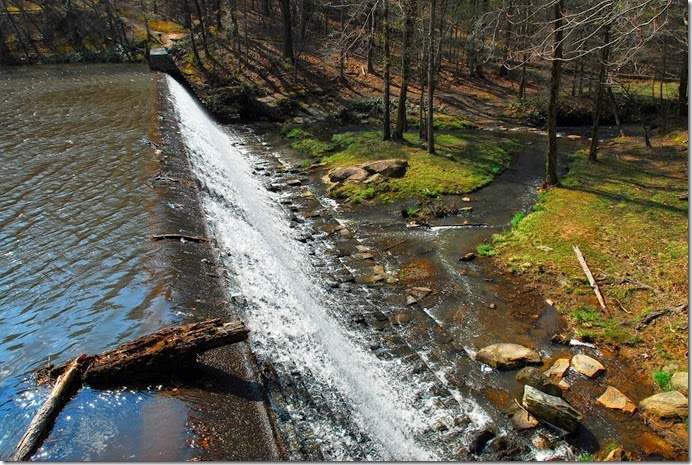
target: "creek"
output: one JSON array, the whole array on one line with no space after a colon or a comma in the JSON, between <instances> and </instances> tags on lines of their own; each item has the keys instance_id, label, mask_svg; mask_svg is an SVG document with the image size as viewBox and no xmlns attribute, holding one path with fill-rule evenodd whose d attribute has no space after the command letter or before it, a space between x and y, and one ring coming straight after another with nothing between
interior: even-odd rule
<instances>
[{"instance_id":1,"label":"creek","mask_svg":"<svg viewBox=\"0 0 692 465\"><path fill-rule=\"evenodd\" d=\"M240 317L250 329L249 351L259 380L250 387L265 394L249 395L241 390L210 390L208 384L132 387L108 391L83 388L68 406L35 459L53 461L187 460L201 456L213 460L278 458L253 420L268 402L287 458L301 460L522 460L571 459L580 451L593 451L610 438L626 444L640 429L612 414L590 414L577 438L564 438L552 430L515 432L507 414L520 394L512 373L495 372L472 360L477 349L494 342L517 342L536 348L545 359L555 359L567 350L550 344L550 336L562 328L555 310L482 259L460 263L459 258L507 227L515 213L527 211L534 202L543 171L543 136L518 132L508 135L521 140L525 149L491 185L469 196L473 210L465 216L437 220L431 229L407 228L399 212L414 204L401 201L378 207L345 207L329 199L319 178L325 173L301 170L302 159L286 147L276 128L264 125L224 126L216 124L180 84L167 77L165 99L172 107L162 119L154 76L141 66L93 66L17 67L0 74L4 110L0 117L0 151L8 169L0 184L0 335L0 460L8 457L49 389L35 385L30 373L49 361L64 361L83 352L96 353L168 325L184 322L200 310L176 303L175 278L193 267L171 267L171 251L148 239L156 230L161 200L150 185L158 167L149 142L162 120L184 145L201 190L206 226L216 240L231 314ZM430 287L432 293L415 305L405 305L405 290L414 286ZM391 279L374 282L371 278L377 266ZM486 444L476 445L489 429L495 439ZM169 203L163 207L173 212L185 206ZM562 152L570 151L572 142L563 139ZM184 247L175 259L190 260ZM465 220L483 227L458 227Z\"/></svg>"}]
</instances>

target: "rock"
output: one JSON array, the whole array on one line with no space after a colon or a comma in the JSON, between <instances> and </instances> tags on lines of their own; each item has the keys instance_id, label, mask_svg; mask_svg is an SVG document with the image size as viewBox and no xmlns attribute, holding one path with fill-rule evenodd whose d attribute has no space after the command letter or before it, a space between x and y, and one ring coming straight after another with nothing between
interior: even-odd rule
<instances>
[{"instance_id":1,"label":"rock","mask_svg":"<svg viewBox=\"0 0 692 465\"><path fill-rule=\"evenodd\" d=\"M571 362L572 369L573 368L580 373L590 378L593 378L601 373L605 371L605 367L601 363L594 359L586 355L582 354L577 354L572 357Z\"/></svg>"},{"instance_id":2,"label":"rock","mask_svg":"<svg viewBox=\"0 0 692 465\"><path fill-rule=\"evenodd\" d=\"M516 380L523 385L529 385L533 387L536 387L542 383L543 379L543 375L539 369L535 367L523 367L516 375Z\"/></svg>"},{"instance_id":3,"label":"rock","mask_svg":"<svg viewBox=\"0 0 692 465\"><path fill-rule=\"evenodd\" d=\"M356 166L350 166L352 167L337 168L328 173L328 177L329 181L335 183L347 181L362 181L368 178L370 175L366 170L360 167Z\"/></svg>"},{"instance_id":4,"label":"rock","mask_svg":"<svg viewBox=\"0 0 692 465\"><path fill-rule=\"evenodd\" d=\"M570 365L570 358L560 358L555 361L553 365L549 369L544 372L545 376L554 380L557 381L561 380Z\"/></svg>"},{"instance_id":5,"label":"rock","mask_svg":"<svg viewBox=\"0 0 692 465\"><path fill-rule=\"evenodd\" d=\"M551 342L555 344L557 344L568 345L570 340L566 335L562 334L556 334L551 337Z\"/></svg>"},{"instance_id":6,"label":"rock","mask_svg":"<svg viewBox=\"0 0 692 465\"><path fill-rule=\"evenodd\" d=\"M383 176L379 173L375 173L367 178L363 183L365 184L376 183L383 179Z\"/></svg>"},{"instance_id":7,"label":"rock","mask_svg":"<svg viewBox=\"0 0 692 465\"><path fill-rule=\"evenodd\" d=\"M645 455L644 460L660 459L669 460L679 459L670 444L669 444L661 437L645 431L638 440L640 446ZM651 458L646 456L653 456Z\"/></svg>"},{"instance_id":8,"label":"rock","mask_svg":"<svg viewBox=\"0 0 692 465\"><path fill-rule=\"evenodd\" d=\"M678 371L680 372L675 372L671 378L670 382L670 386L684 394L687 395L688 391L688 372Z\"/></svg>"},{"instance_id":9,"label":"rock","mask_svg":"<svg viewBox=\"0 0 692 465\"><path fill-rule=\"evenodd\" d=\"M605 392L597 400L597 402L607 408L621 410L627 413L634 413L637 407L632 401L617 389L611 386L608 386Z\"/></svg>"},{"instance_id":10,"label":"rock","mask_svg":"<svg viewBox=\"0 0 692 465\"><path fill-rule=\"evenodd\" d=\"M657 394L642 400L639 405L644 411L662 418L684 418L688 416L688 401L687 397L677 391L670 391Z\"/></svg>"},{"instance_id":11,"label":"rock","mask_svg":"<svg viewBox=\"0 0 692 465\"><path fill-rule=\"evenodd\" d=\"M408 289L406 292L407 294L412 295L418 299L422 299L431 293L432 291L431 289L424 287L413 287L415 288Z\"/></svg>"},{"instance_id":12,"label":"rock","mask_svg":"<svg viewBox=\"0 0 692 465\"><path fill-rule=\"evenodd\" d=\"M524 385L528 385L550 395L560 397L562 396L562 390L558 385L554 384L552 380L548 378L536 367L524 367L517 373L516 378L518 382Z\"/></svg>"},{"instance_id":13,"label":"rock","mask_svg":"<svg viewBox=\"0 0 692 465\"><path fill-rule=\"evenodd\" d=\"M469 450L472 454L477 455L481 454L486 447L488 443L495 437L495 433L494 433L488 429L486 429L477 433L471 442L469 446Z\"/></svg>"},{"instance_id":14,"label":"rock","mask_svg":"<svg viewBox=\"0 0 692 465\"><path fill-rule=\"evenodd\" d=\"M460 258L460 261L462 261L466 262L471 261L475 259L477 255L475 253L471 252L464 255L464 256Z\"/></svg>"},{"instance_id":15,"label":"rock","mask_svg":"<svg viewBox=\"0 0 692 465\"><path fill-rule=\"evenodd\" d=\"M522 404L527 411L536 417L569 432L575 432L578 428L584 416L560 397L552 396L530 386L526 385L524 389Z\"/></svg>"},{"instance_id":16,"label":"rock","mask_svg":"<svg viewBox=\"0 0 692 465\"><path fill-rule=\"evenodd\" d=\"M359 166L370 174L379 174L385 177L394 178L400 178L405 176L409 164L405 160L397 159L387 159L385 160L378 160L371 162L364 163Z\"/></svg>"},{"instance_id":17,"label":"rock","mask_svg":"<svg viewBox=\"0 0 692 465\"><path fill-rule=\"evenodd\" d=\"M530 429L536 427L539 423L537 419L524 410L520 409L513 415L512 419L512 423L515 428L520 431Z\"/></svg>"},{"instance_id":18,"label":"rock","mask_svg":"<svg viewBox=\"0 0 692 465\"><path fill-rule=\"evenodd\" d=\"M296 178L297 179L290 179L286 181L286 184L290 186L299 186L303 183L302 182L301 180Z\"/></svg>"},{"instance_id":19,"label":"rock","mask_svg":"<svg viewBox=\"0 0 692 465\"><path fill-rule=\"evenodd\" d=\"M494 368L501 370L508 370L517 368L532 364L541 364L541 358L539 354L532 350L521 345L510 343L498 343L486 347L480 350L476 355L476 359Z\"/></svg>"},{"instance_id":20,"label":"rock","mask_svg":"<svg viewBox=\"0 0 692 465\"><path fill-rule=\"evenodd\" d=\"M604 461L629 461L630 455L623 448L619 447L610 452Z\"/></svg>"}]
</instances>

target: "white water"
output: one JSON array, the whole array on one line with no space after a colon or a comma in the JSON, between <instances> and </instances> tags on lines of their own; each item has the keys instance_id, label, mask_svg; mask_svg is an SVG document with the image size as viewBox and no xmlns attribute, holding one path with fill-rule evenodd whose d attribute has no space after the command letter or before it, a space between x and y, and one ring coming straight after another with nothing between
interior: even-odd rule
<instances>
[{"instance_id":1,"label":"white water","mask_svg":"<svg viewBox=\"0 0 692 465\"><path fill-rule=\"evenodd\" d=\"M461 413L471 417L484 416L475 405L467 400L453 413L439 406L427 392L431 387L412 374L410 368L398 360L382 361L360 343L357 335L344 328L336 317L343 305L337 294L327 291L319 282L320 273L312 267L306 245L295 240L297 231L289 227L289 222L278 202L278 195L267 191L252 170L255 163L239 137L226 131L211 120L186 90L169 77L168 83L183 138L188 150L193 169L203 186L203 202L211 232L225 253L238 288L232 290L242 294L248 302L242 316L250 330L252 348L260 358L271 360L275 366L287 367L281 374L286 377L299 376L314 397L326 398L331 414L320 409L309 412L295 406L286 406L292 417L307 418L327 460L351 460L355 459L417 461L446 459L444 452L435 447L424 445L420 438L428 433L441 421L448 423ZM367 442L364 452L354 456L354 447ZM347 418L348 428L334 419Z\"/></svg>"}]
</instances>

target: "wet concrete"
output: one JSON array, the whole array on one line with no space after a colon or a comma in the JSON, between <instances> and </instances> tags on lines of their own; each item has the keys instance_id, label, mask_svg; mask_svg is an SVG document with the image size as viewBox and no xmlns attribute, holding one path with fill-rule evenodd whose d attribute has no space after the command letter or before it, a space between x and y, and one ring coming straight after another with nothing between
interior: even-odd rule
<instances>
[{"instance_id":1,"label":"wet concrete","mask_svg":"<svg viewBox=\"0 0 692 465\"><path fill-rule=\"evenodd\" d=\"M198 371L181 376L168 388L174 396L184 400L189 410L188 424L195 436L191 445L194 452L190 460L250 460L273 461L286 458L275 432L272 416L268 410L265 390L246 342L244 342L206 352L200 357ZM161 145L158 171L152 180L152 185L161 201L156 210L156 229L161 233L173 233L206 238L208 233L199 201L198 183L191 171L185 148L179 137L175 116L167 95L167 86L163 76L159 76L158 83L161 103L159 137ZM171 267L168 294L174 310L180 312L184 324L211 318L238 319L228 296L228 274L218 265L218 251L212 243L172 240L165 240L162 246L162 259Z\"/></svg>"}]
</instances>

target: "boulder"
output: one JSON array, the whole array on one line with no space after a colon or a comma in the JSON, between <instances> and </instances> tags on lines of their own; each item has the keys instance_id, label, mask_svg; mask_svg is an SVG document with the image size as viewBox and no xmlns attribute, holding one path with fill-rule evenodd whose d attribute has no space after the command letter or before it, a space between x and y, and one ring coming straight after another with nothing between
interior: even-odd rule
<instances>
[{"instance_id":1,"label":"boulder","mask_svg":"<svg viewBox=\"0 0 692 465\"><path fill-rule=\"evenodd\" d=\"M543 420L568 432L575 432L578 428L584 416L560 397L552 396L530 386L526 385L524 391L522 402L523 407L531 414L537 418Z\"/></svg>"},{"instance_id":2,"label":"boulder","mask_svg":"<svg viewBox=\"0 0 692 465\"><path fill-rule=\"evenodd\" d=\"M409 164L405 160L397 159L386 159L384 160L378 160L361 164L359 166L370 174L379 174L382 176L390 178L400 178L405 176Z\"/></svg>"},{"instance_id":3,"label":"boulder","mask_svg":"<svg viewBox=\"0 0 692 465\"><path fill-rule=\"evenodd\" d=\"M335 183L347 181L362 181L368 178L370 175L366 170L361 167L357 166L351 166L349 167L337 168L329 172L328 177L329 181Z\"/></svg>"},{"instance_id":4,"label":"boulder","mask_svg":"<svg viewBox=\"0 0 692 465\"><path fill-rule=\"evenodd\" d=\"M688 416L688 401L687 397L677 391L670 391L657 394L642 400L639 405L642 410L662 418L684 418Z\"/></svg>"},{"instance_id":5,"label":"boulder","mask_svg":"<svg viewBox=\"0 0 692 465\"><path fill-rule=\"evenodd\" d=\"M617 389L611 386L608 386L605 392L597 400L597 402L607 408L621 410L626 413L634 413L637 407L631 400Z\"/></svg>"},{"instance_id":6,"label":"boulder","mask_svg":"<svg viewBox=\"0 0 692 465\"><path fill-rule=\"evenodd\" d=\"M524 367L517 373L516 378L518 382L524 385L528 385L548 394L559 397L562 397L562 389L550 379L545 376L537 367Z\"/></svg>"},{"instance_id":7,"label":"boulder","mask_svg":"<svg viewBox=\"0 0 692 465\"><path fill-rule=\"evenodd\" d=\"M520 431L530 429L536 427L539 423L537 419L524 410L520 409L516 411L512 418L512 423L515 429Z\"/></svg>"},{"instance_id":8,"label":"boulder","mask_svg":"<svg viewBox=\"0 0 692 465\"><path fill-rule=\"evenodd\" d=\"M509 343L497 343L486 347L480 350L476 355L476 359L490 366L499 370L508 370L517 368L532 364L541 364L541 356L536 352L519 344Z\"/></svg>"},{"instance_id":9,"label":"boulder","mask_svg":"<svg viewBox=\"0 0 692 465\"><path fill-rule=\"evenodd\" d=\"M570 358L560 358L555 361L553 365L549 369L544 372L545 376L546 376L557 381L561 380L570 365Z\"/></svg>"},{"instance_id":10,"label":"boulder","mask_svg":"<svg viewBox=\"0 0 692 465\"><path fill-rule=\"evenodd\" d=\"M594 378L605 370L605 367L598 361L586 355L582 354L577 354L572 357L570 364L578 372L590 378Z\"/></svg>"},{"instance_id":11,"label":"boulder","mask_svg":"<svg viewBox=\"0 0 692 465\"><path fill-rule=\"evenodd\" d=\"M688 372L679 371L674 373L671 378L670 382L670 386L676 390L686 395L687 395L688 391Z\"/></svg>"}]
</instances>

